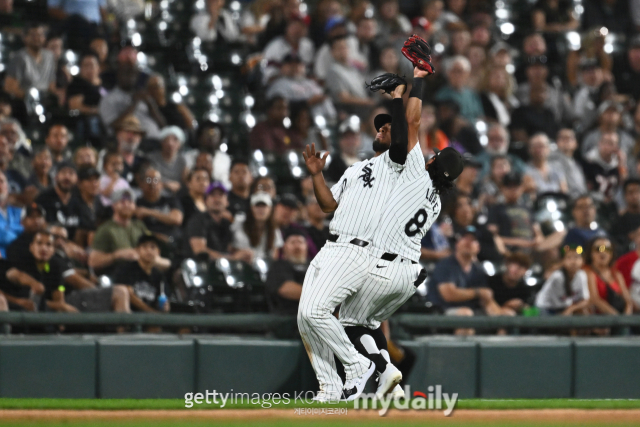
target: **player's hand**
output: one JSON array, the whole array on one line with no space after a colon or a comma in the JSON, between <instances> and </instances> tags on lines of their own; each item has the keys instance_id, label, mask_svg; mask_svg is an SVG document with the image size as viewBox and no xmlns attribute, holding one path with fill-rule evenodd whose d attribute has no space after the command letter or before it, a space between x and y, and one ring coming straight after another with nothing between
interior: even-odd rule
<instances>
[{"instance_id":1,"label":"player's hand","mask_svg":"<svg viewBox=\"0 0 640 427\"><path fill-rule=\"evenodd\" d=\"M416 67L414 67L414 72L413 74L414 78L423 78L428 76L432 74L432 73L420 69Z\"/></svg>"},{"instance_id":2,"label":"player's hand","mask_svg":"<svg viewBox=\"0 0 640 427\"><path fill-rule=\"evenodd\" d=\"M326 160L329 154L327 151L323 156L321 152L316 152L315 143L312 143L311 146L307 145L306 149L303 153L303 157L305 161L309 173L313 176L321 173L326 163Z\"/></svg>"}]
</instances>

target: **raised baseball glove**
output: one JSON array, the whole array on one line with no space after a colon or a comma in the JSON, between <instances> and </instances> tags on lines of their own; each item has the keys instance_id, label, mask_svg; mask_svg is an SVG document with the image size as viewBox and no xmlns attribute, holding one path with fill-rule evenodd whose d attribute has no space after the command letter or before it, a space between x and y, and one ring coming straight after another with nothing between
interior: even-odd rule
<instances>
[{"instance_id":1,"label":"raised baseball glove","mask_svg":"<svg viewBox=\"0 0 640 427\"><path fill-rule=\"evenodd\" d=\"M414 34L406 40L402 49L401 50L402 54L413 63L415 67L433 74L435 71L431 63L431 49L428 43L418 35Z\"/></svg>"},{"instance_id":2,"label":"raised baseball glove","mask_svg":"<svg viewBox=\"0 0 640 427\"><path fill-rule=\"evenodd\" d=\"M408 85L405 79L396 74L390 73L386 73L372 79L370 84L365 82L367 88L372 91L375 92L382 90L386 93L392 93L398 86L403 85Z\"/></svg>"}]
</instances>

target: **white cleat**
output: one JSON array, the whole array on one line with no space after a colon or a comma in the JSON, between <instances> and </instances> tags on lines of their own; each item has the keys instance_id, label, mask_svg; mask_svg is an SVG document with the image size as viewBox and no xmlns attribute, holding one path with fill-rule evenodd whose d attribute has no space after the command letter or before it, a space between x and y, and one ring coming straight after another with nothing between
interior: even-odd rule
<instances>
[{"instance_id":1,"label":"white cleat","mask_svg":"<svg viewBox=\"0 0 640 427\"><path fill-rule=\"evenodd\" d=\"M378 384L378 388L376 394L377 399L382 399L389 391L393 389L395 393L395 388L402 380L402 374L392 363L387 363L387 366L384 372L380 373Z\"/></svg>"},{"instance_id":2,"label":"white cleat","mask_svg":"<svg viewBox=\"0 0 640 427\"><path fill-rule=\"evenodd\" d=\"M398 384L391 390L389 394L390 394L392 400L399 399L404 399L405 395L405 393L401 386Z\"/></svg>"},{"instance_id":3,"label":"white cleat","mask_svg":"<svg viewBox=\"0 0 640 427\"><path fill-rule=\"evenodd\" d=\"M363 392L367 382L371 377L375 371L376 367L375 363L371 362L368 369L362 376L346 381L344 386L341 400L346 401L352 401L358 398Z\"/></svg>"}]
</instances>

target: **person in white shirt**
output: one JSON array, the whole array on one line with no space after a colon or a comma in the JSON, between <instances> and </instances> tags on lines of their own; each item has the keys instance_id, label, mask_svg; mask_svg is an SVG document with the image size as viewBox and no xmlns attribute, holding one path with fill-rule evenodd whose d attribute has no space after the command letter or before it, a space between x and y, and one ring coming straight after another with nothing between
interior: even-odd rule
<instances>
[{"instance_id":1,"label":"person in white shirt","mask_svg":"<svg viewBox=\"0 0 640 427\"><path fill-rule=\"evenodd\" d=\"M232 42L237 41L241 38L241 34L230 12L224 9L225 0L207 0L206 5L206 10L199 13L193 16L190 23L190 28L196 36L205 42L215 42L219 41Z\"/></svg>"},{"instance_id":2,"label":"person in white shirt","mask_svg":"<svg viewBox=\"0 0 640 427\"><path fill-rule=\"evenodd\" d=\"M229 180L229 175L231 164L231 158L226 152L226 145L222 143L224 138L223 128L218 124L210 121L206 121L200 125L197 131L196 138L197 148L187 151L184 155L187 168L191 171L196 165L196 160L201 153L207 153L211 155L211 169L213 173L213 180L222 182L226 188L231 188L231 184Z\"/></svg>"},{"instance_id":3,"label":"person in white shirt","mask_svg":"<svg viewBox=\"0 0 640 427\"><path fill-rule=\"evenodd\" d=\"M315 49L313 43L307 36L308 29L304 21L299 17L293 17L287 24L284 36L275 37L265 48L264 53L264 58L267 62L267 65L263 72L264 80L265 84L274 79L278 74L280 64L286 55L293 53L297 54L305 65L307 70L311 70L315 55Z\"/></svg>"},{"instance_id":4,"label":"person in white shirt","mask_svg":"<svg viewBox=\"0 0 640 427\"><path fill-rule=\"evenodd\" d=\"M589 295L588 282L586 272L582 270L583 260L582 254L584 249L582 246L570 245L566 245L561 249L562 257L562 267L551 274L536 297L535 306L544 314L551 315L560 314L564 315L583 314L588 314L589 302Z\"/></svg>"}]
</instances>

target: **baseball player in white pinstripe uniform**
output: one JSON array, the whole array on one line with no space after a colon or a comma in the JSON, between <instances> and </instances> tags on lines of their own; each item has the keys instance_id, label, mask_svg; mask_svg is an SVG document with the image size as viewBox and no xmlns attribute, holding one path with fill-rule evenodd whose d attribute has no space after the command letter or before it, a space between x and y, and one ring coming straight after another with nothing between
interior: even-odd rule
<instances>
[{"instance_id":1,"label":"baseball player in white pinstripe uniform","mask_svg":"<svg viewBox=\"0 0 640 427\"><path fill-rule=\"evenodd\" d=\"M369 247L371 263L368 278L356 293L349 297L341 306L339 319L357 350L366 355L375 363L379 375L377 395L381 397L393 388L393 395L403 396L405 392L397 385L402 379L402 373L390 363L386 340L380 328L381 322L387 319L414 294L416 287L426 279L426 272L419 264L421 240L441 212L441 203L439 194L450 189L463 168L463 157L453 148L447 147L430 159L426 166L417 138L422 107L422 82L420 71L416 68L414 74L414 83L407 106L407 114L409 142L407 147L409 151L403 170L390 196L387 200Z\"/></svg>"},{"instance_id":2,"label":"baseball player in white pinstripe uniform","mask_svg":"<svg viewBox=\"0 0 640 427\"><path fill-rule=\"evenodd\" d=\"M315 152L315 146L307 147L304 157L313 180L315 194L322 209L326 212L335 212L329 228L333 237L312 261L305 277L298 313L298 325L301 336L320 385L316 400L327 401L339 399L354 400L362 392L367 381L375 371L375 364L356 350L339 321L332 315L335 308L359 290L368 276L371 260L368 249L386 201L397 182L406 159L407 130L404 108L401 97L406 88L406 83L393 90L392 115L379 115L374 122L378 131L376 145L390 148L379 156L352 165L331 189L327 187L322 174L327 155L322 156ZM334 355L344 364L346 379L344 386L336 370Z\"/></svg>"}]
</instances>

